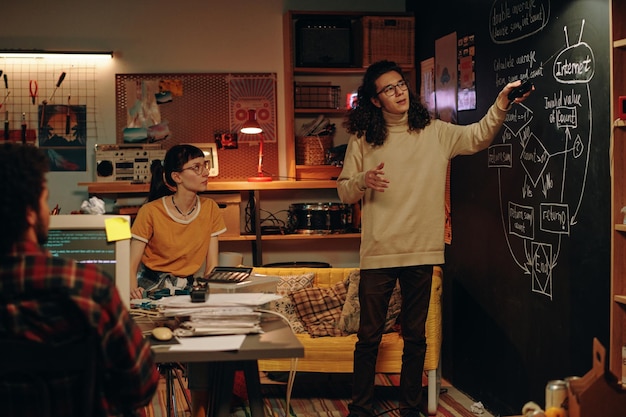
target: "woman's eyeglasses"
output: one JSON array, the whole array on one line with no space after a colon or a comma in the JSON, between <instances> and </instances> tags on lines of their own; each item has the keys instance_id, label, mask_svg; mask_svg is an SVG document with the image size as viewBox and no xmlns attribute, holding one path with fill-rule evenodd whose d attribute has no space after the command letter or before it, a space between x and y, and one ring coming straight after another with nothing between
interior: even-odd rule
<instances>
[{"instance_id":1,"label":"woman's eyeglasses","mask_svg":"<svg viewBox=\"0 0 626 417\"><path fill-rule=\"evenodd\" d=\"M397 83L398 84L393 85L393 84L388 85L376 93L378 95L382 93L389 97L393 96L396 92L396 88L400 89L400 91L405 91L408 89L408 85L407 81L403 80L402 80Z\"/></svg>"},{"instance_id":2,"label":"woman's eyeglasses","mask_svg":"<svg viewBox=\"0 0 626 417\"><path fill-rule=\"evenodd\" d=\"M201 175L206 169L206 171L210 171L211 166L211 162L207 160L208 161L204 161L204 163L200 164L196 164L186 168L181 169L181 172L185 170L189 170L193 171L196 175Z\"/></svg>"}]
</instances>

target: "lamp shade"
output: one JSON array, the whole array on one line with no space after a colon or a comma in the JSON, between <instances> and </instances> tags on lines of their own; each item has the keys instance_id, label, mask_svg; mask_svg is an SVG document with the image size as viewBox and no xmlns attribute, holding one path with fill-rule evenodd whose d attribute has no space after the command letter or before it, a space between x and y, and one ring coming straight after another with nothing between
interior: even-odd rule
<instances>
[{"instance_id":1,"label":"lamp shade","mask_svg":"<svg viewBox=\"0 0 626 417\"><path fill-rule=\"evenodd\" d=\"M258 134L263 131L261 127L256 118L256 112L253 108L248 111L248 118L241 127L240 132L246 134Z\"/></svg>"}]
</instances>

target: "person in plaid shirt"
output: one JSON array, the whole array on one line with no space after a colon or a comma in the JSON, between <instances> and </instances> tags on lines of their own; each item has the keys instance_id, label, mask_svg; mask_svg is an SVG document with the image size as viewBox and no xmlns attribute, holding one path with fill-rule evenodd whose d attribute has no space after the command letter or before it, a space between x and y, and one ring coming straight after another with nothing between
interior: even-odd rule
<instances>
[{"instance_id":1,"label":"person in plaid shirt","mask_svg":"<svg viewBox=\"0 0 626 417\"><path fill-rule=\"evenodd\" d=\"M47 240L49 220L48 190L45 176L49 163L44 153L34 146L6 143L0 145L0 216L3 220L3 231L0 235L0 338L18 338L54 344L94 331L100 342L97 389L93 416L108 416L131 413L150 402L158 385L159 375L149 344L123 304L111 278L94 266L52 256L42 246ZM71 416L71 403L76 394L70 391L67 395L53 395L50 416ZM19 416L36 415L28 408L29 401L19 401L26 406L16 411ZM67 304L51 300L53 295L66 294ZM54 388L56 393L64 393L72 388L61 385Z\"/></svg>"}]
</instances>

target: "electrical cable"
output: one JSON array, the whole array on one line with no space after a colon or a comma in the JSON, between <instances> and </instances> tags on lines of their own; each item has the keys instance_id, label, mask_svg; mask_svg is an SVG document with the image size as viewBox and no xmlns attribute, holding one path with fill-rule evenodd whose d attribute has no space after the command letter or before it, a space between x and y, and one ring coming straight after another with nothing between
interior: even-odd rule
<instances>
[{"instance_id":1,"label":"electrical cable","mask_svg":"<svg viewBox=\"0 0 626 417\"><path fill-rule=\"evenodd\" d=\"M287 383L286 398L286 406L285 410L288 415L290 412L290 401L293 387L295 380L297 369L298 358L291 358L291 364ZM289 327L294 334L295 334L293 326L285 316L275 311L263 309L254 309L259 312L271 314L277 316L283 320Z\"/></svg>"},{"instance_id":2,"label":"electrical cable","mask_svg":"<svg viewBox=\"0 0 626 417\"><path fill-rule=\"evenodd\" d=\"M281 210L274 213L260 208L259 212L264 214L266 217L261 217L259 222L260 226L269 223L271 226L276 227L283 231L287 229L287 222L277 217L278 214L283 213L288 213L288 210ZM254 225L252 225L253 213L252 205L249 200L245 208L245 232L251 234L255 233Z\"/></svg>"}]
</instances>

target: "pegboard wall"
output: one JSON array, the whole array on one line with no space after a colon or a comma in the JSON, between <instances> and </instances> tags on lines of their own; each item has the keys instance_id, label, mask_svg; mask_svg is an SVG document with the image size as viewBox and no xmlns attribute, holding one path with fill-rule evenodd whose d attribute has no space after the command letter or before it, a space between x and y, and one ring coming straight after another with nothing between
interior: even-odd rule
<instances>
[{"instance_id":1,"label":"pegboard wall","mask_svg":"<svg viewBox=\"0 0 626 417\"><path fill-rule=\"evenodd\" d=\"M52 170L62 170L85 171L87 139L92 143L98 143L98 123L101 116L96 106L97 100L97 73L98 61L78 55L17 57L8 54L0 57L0 69L3 73L0 82L0 138L6 138L4 131L8 131L8 140L19 141L22 137L22 124L26 127L26 141L41 146L44 138L40 137L42 133L55 134L68 140L65 144L57 142L54 146L44 146L50 154L62 159L62 155L67 152L64 156L72 156L72 163L56 166L52 163ZM40 117L44 101L48 110L63 113L70 105L72 110L79 107L84 115L81 121L80 137L76 137L74 125L73 134L66 135L65 130L51 133L51 128L42 129Z\"/></svg>"},{"instance_id":2,"label":"pegboard wall","mask_svg":"<svg viewBox=\"0 0 626 417\"><path fill-rule=\"evenodd\" d=\"M232 181L243 180L256 174L259 148L257 135L240 134L239 129L247 117L249 107L257 110L257 118L264 131L264 152L263 167L266 174L276 178L278 174L278 149L276 137L276 73L253 74L213 73L165 73L161 74L116 74L116 140L117 144L132 143L160 143L165 150L180 143L214 143L217 135L229 134L237 137L237 146L218 149L219 173L217 180Z\"/></svg>"}]
</instances>

